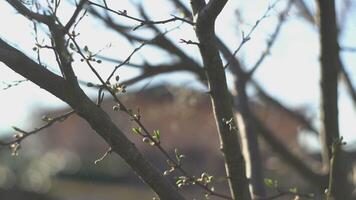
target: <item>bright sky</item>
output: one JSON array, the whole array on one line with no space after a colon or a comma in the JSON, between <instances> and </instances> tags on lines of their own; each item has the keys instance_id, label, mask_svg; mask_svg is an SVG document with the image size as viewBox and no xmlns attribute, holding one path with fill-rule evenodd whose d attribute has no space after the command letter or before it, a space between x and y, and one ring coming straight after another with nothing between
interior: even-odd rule
<instances>
[{"instance_id":1,"label":"bright sky","mask_svg":"<svg viewBox=\"0 0 356 200\"><path fill-rule=\"evenodd\" d=\"M301 107L307 108L309 114L313 116L319 116L318 110L319 106L319 45L318 30L296 17L296 13L293 9L290 13L288 22L282 27L282 31L269 56L255 75L260 84L272 95L287 105L294 108ZM0 92L0 134L10 133L12 124L26 129L32 126L26 123L31 117L31 111L41 108L55 108L65 104L28 81L15 87ZM241 31L247 33L254 24L263 14L269 5L267 1L251 0L253 1L229 1L227 5L219 17L216 26L216 32L233 51L239 44L241 39ZM104 48L102 54L124 60L138 44L133 45L116 34L106 30L105 26L86 16L77 29L82 33L78 39L81 45L88 45L94 52ZM28 55L35 58L35 52L31 51L35 42L31 23L12 9L5 1L0 1L0 19L7 19L5 23L14 25L0 29L0 37L16 47L22 50ZM253 65L266 46L266 41L277 23L277 13L285 7L283 0L270 13L270 17L266 18L254 32L250 41L246 43L238 54L247 66ZM356 142L356 113L343 84L341 84L339 94L340 130L346 141L351 142ZM150 1L142 1L146 10L155 20L170 18L170 14L179 15L168 1L159 1L159 5ZM163 61L170 61L169 56L146 45L132 59L132 63L139 63L145 60L151 63L159 63ZM173 73L175 74L161 76L148 80L152 83L167 82L179 84L184 83L199 85L197 81L189 73ZM356 33L356 24L350 20L346 22L346 28L340 39L341 44L356 47L356 42L353 37ZM196 41L192 27L183 24L179 29L169 33L170 38L177 43L181 38ZM355 86L356 82L355 54L343 52L342 57ZM97 82L90 70L80 62L75 62L75 71L81 80ZM0 80L7 83L24 79L0 63ZM108 1L109 6L119 10L126 10L131 15L138 16L134 6L126 1ZM59 14L62 21L66 22L74 8L64 0ZM59 73L54 60L51 52L44 50L41 55L43 59L52 70ZM197 48L183 44L178 44L197 60L201 60ZM113 63L103 63L97 66L100 73L106 77L111 71ZM138 72L124 67L119 70L119 74L123 79L131 77ZM245 22L241 26L236 19L236 11L237 5L242 10L241 14ZM163 30L169 30L180 23L173 23L161 26ZM141 33L150 38L152 34L138 30L137 34ZM350 18L355 15L355 8L351 8ZM121 17L117 17L119 21L130 22ZM3 88L7 85L1 83L0 87ZM43 33L39 38L46 38ZM110 44L111 48L105 48ZM309 137L308 141L312 141Z\"/></svg>"}]
</instances>

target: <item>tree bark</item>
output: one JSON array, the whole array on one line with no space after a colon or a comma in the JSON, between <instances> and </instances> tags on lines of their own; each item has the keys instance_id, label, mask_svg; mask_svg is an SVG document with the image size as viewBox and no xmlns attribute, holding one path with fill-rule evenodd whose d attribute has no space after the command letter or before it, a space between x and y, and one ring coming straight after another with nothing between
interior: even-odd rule
<instances>
[{"instance_id":1,"label":"tree bark","mask_svg":"<svg viewBox=\"0 0 356 200\"><path fill-rule=\"evenodd\" d=\"M320 24L321 53L321 88L322 102L321 106L322 110L323 130L322 136L324 154L323 155L324 163L327 167L329 164L329 160L331 157L331 148L333 141L339 137L338 112L338 97L337 90L338 84L337 84L339 69L339 49L337 39L337 31L334 0L327 1L319 0Z\"/></svg>"},{"instance_id":2,"label":"tree bark","mask_svg":"<svg viewBox=\"0 0 356 200\"><path fill-rule=\"evenodd\" d=\"M244 200L249 200L251 198L248 186L248 180L245 171L245 162L241 151L237 128L234 116L232 110L232 99L227 87L225 71L222 63L216 43L214 27L215 20L225 5L228 0L210 0L207 5L204 0L191 0L192 9L196 19L196 34L199 41L199 47L208 81L209 91L211 98L216 124L217 124L220 141L220 147L225 157L225 165L230 189L233 199Z\"/></svg>"}]
</instances>

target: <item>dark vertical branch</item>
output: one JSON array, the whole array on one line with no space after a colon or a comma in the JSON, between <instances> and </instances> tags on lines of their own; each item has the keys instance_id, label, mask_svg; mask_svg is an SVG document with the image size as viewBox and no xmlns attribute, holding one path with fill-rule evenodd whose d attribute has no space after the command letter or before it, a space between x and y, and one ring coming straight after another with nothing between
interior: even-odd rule
<instances>
[{"instance_id":1,"label":"dark vertical branch","mask_svg":"<svg viewBox=\"0 0 356 200\"><path fill-rule=\"evenodd\" d=\"M338 119L338 76L340 68L340 63L338 39L338 28L336 22L335 0L330 0L326 1L322 0L318 0L318 3L320 15L321 63L321 109L323 124L322 122L323 130L321 135L323 150L323 159L324 165L329 171L330 167L330 163L329 161L332 157L332 146L334 141L340 137ZM342 158L343 151L340 149L338 162L335 163L334 170L339 172L338 176L334 176L333 180L335 187L333 187L331 192L333 197L338 200L350 199L351 191L350 185L347 178L348 170L345 170L347 163Z\"/></svg>"},{"instance_id":2,"label":"dark vertical branch","mask_svg":"<svg viewBox=\"0 0 356 200\"><path fill-rule=\"evenodd\" d=\"M196 34L199 41L199 47L207 77L214 113L219 135L221 149L225 157L225 163L230 189L233 199L246 200L251 199L245 169L245 162L241 150L236 123L232 110L232 100L227 87L225 71L219 53L216 42L214 27L215 20L228 0L210 0L208 4L206 5L204 0L191 0L191 4L196 20Z\"/></svg>"},{"instance_id":3,"label":"dark vertical branch","mask_svg":"<svg viewBox=\"0 0 356 200\"><path fill-rule=\"evenodd\" d=\"M335 9L334 0L326 1L318 0L319 5L320 17L320 28L321 50L321 78L322 106L323 134L324 161L327 166L331 157L331 147L334 139L339 138L338 109L338 105L337 82L339 70L339 49L337 39L337 33L336 16Z\"/></svg>"},{"instance_id":4,"label":"dark vertical branch","mask_svg":"<svg viewBox=\"0 0 356 200\"><path fill-rule=\"evenodd\" d=\"M77 6L77 7L74 12L72 16L64 27L64 31L62 32L68 32L71 26L75 23L76 19L80 13L83 8L85 4L88 0L81 0Z\"/></svg>"}]
</instances>

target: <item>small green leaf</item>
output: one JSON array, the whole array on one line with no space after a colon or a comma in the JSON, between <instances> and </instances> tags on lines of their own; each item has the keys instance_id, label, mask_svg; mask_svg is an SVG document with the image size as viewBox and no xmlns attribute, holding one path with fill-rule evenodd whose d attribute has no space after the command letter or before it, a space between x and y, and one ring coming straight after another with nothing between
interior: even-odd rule
<instances>
[{"instance_id":1,"label":"small green leaf","mask_svg":"<svg viewBox=\"0 0 356 200\"><path fill-rule=\"evenodd\" d=\"M274 187L274 181L271 179L265 178L264 180L264 184L268 187Z\"/></svg>"},{"instance_id":2,"label":"small green leaf","mask_svg":"<svg viewBox=\"0 0 356 200\"><path fill-rule=\"evenodd\" d=\"M132 128L133 133L136 134L141 134L141 130L142 131L140 127L136 127Z\"/></svg>"},{"instance_id":3,"label":"small green leaf","mask_svg":"<svg viewBox=\"0 0 356 200\"><path fill-rule=\"evenodd\" d=\"M154 130L153 133L153 137L152 135L153 138L158 140L159 142L160 140L160 131L158 130Z\"/></svg>"}]
</instances>

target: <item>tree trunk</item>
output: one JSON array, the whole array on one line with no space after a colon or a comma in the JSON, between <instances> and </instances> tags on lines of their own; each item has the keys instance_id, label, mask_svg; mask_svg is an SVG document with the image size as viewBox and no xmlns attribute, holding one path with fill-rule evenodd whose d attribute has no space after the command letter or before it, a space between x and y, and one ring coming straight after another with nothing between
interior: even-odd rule
<instances>
[{"instance_id":1,"label":"tree trunk","mask_svg":"<svg viewBox=\"0 0 356 200\"><path fill-rule=\"evenodd\" d=\"M325 169L329 171L330 167L330 160L332 157L332 152L331 148L334 141L340 137L338 119L338 77L340 65L338 38L338 28L336 22L335 0L318 0L318 3L320 15L320 30L321 52L321 108L322 124L321 141L323 149L323 162ZM328 177L334 181L331 195L337 200L346 200L351 198L351 189L347 179L348 172L345 169L347 164L344 159L344 154L341 150L334 165L335 172L334 177Z\"/></svg>"}]
</instances>

